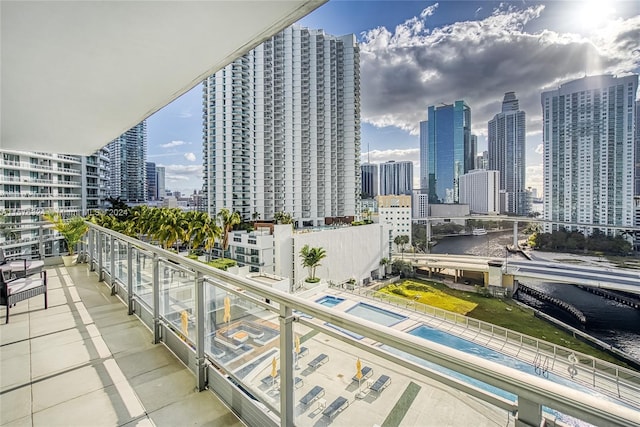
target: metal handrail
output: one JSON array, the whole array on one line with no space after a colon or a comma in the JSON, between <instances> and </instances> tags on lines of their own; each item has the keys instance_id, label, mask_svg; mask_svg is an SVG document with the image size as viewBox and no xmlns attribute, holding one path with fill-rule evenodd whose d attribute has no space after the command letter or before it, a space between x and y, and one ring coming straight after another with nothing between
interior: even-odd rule
<instances>
[{"instance_id":1,"label":"metal handrail","mask_svg":"<svg viewBox=\"0 0 640 427\"><path fill-rule=\"evenodd\" d=\"M279 304L281 325L285 323L292 310L296 310L368 338L374 341L402 351L512 393L518 396L517 406L525 405L529 408L546 406L594 424L622 426L637 424L640 420L640 412L620 403L612 402L565 385L555 383L479 357L390 328L382 327L378 324L349 314L330 309L319 304L209 266L93 224L88 223L92 233L113 237L122 242L153 254L154 262L159 259L168 260L192 271L196 277L206 277L230 290L241 289ZM285 374L284 378L292 379L293 366L289 354L293 346L291 330L280 337L281 368ZM285 390L281 402L281 425L293 425L293 419L287 419L287 414L293 414L295 404L289 391ZM94 248L90 256L102 257L101 251ZM205 282L196 280L196 292L203 292L197 288ZM386 360L397 361L396 357L385 355ZM204 313L198 312L195 317L202 319ZM538 422L542 414L538 414L533 422ZM202 350L196 342L197 353ZM101 268L109 268L100 261ZM340 337L345 341L352 343L348 338ZM485 396L475 396L488 401ZM531 416L528 411L521 416ZM202 309L199 305L196 310Z\"/></svg>"}]
</instances>

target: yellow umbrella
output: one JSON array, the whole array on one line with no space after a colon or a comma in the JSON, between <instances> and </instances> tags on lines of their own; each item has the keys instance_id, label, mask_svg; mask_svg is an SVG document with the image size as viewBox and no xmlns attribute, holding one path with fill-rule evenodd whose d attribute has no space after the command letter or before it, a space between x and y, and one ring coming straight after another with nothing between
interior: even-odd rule
<instances>
[{"instance_id":1,"label":"yellow umbrella","mask_svg":"<svg viewBox=\"0 0 640 427\"><path fill-rule=\"evenodd\" d=\"M231 319L231 310L230 299L227 295L224 299L224 311L223 322L229 322Z\"/></svg>"},{"instance_id":2,"label":"yellow umbrella","mask_svg":"<svg viewBox=\"0 0 640 427\"><path fill-rule=\"evenodd\" d=\"M356 364L356 375L355 375L359 382L361 380L363 376L362 371L362 367L360 359L358 357Z\"/></svg>"},{"instance_id":3,"label":"yellow umbrella","mask_svg":"<svg viewBox=\"0 0 640 427\"><path fill-rule=\"evenodd\" d=\"M299 336L296 336L295 341L295 350L296 354L299 354L300 352L300 340Z\"/></svg>"},{"instance_id":4,"label":"yellow umbrella","mask_svg":"<svg viewBox=\"0 0 640 427\"><path fill-rule=\"evenodd\" d=\"M275 378L277 375L277 362L275 356L274 356L272 360L272 368L271 375L275 380Z\"/></svg>"},{"instance_id":5,"label":"yellow umbrella","mask_svg":"<svg viewBox=\"0 0 640 427\"><path fill-rule=\"evenodd\" d=\"M182 329L183 334L188 337L188 314L186 310L183 310L180 315L181 319L181 323Z\"/></svg>"}]
</instances>

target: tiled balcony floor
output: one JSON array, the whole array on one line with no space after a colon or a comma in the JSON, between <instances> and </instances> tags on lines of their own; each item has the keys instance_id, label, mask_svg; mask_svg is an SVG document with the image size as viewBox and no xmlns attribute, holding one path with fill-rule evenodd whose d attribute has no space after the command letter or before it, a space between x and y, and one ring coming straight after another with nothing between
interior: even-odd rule
<instances>
[{"instance_id":1,"label":"tiled balcony floor","mask_svg":"<svg viewBox=\"0 0 640 427\"><path fill-rule=\"evenodd\" d=\"M216 426L243 426L242 422L210 391L197 392L195 377L165 346L152 344L152 333L134 316L129 316L124 305L114 296L110 296L108 288L83 264L68 268L60 266L48 269L49 308L45 311L42 295L23 301L11 309L10 323L4 324L5 307L0 312L0 426L170 426L205 425Z\"/></svg>"}]
</instances>

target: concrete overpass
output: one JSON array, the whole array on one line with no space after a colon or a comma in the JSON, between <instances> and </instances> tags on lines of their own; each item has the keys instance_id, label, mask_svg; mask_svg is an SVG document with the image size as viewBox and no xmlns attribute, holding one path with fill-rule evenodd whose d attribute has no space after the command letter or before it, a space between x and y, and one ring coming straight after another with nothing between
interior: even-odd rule
<instances>
[{"instance_id":1,"label":"concrete overpass","mask_svg":"<svg viewBox=\"0 0 640 427\"><path fill-rule=\"evenodd\" d=\"M464 255L408 254L404 253L404 259L411 262L416 267L425 267L433 273L443 269L453 270L455 280L465 277L471 277L466 272L481 273L485 285L492 285L506 287L512 287L515 280L524 282L528 279L536 279L546 281L580 285L610 290L627 292L640 295L640 272L617 268L609 268L582 266L545 261L502 259L494 257L484 257ZM395 260L402 258L394 255Z\"/></svg>"}]
</instances>

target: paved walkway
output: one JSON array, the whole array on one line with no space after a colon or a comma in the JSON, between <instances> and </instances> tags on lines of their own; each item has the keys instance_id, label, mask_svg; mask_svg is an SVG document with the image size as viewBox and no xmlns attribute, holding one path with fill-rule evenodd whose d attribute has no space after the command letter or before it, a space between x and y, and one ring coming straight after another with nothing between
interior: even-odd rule
<instances>
[{"instance_id":1,"label":"paved walkway","mask_svg":"<svg viewBox=\"0 0 640 427\"><path fill-rule=\"evenodd\" d=\"M4 307L0 312L0 426L186 426L190 425L243 426L242 422L212 393L207 391L199 393L195 390L195 377L165 346L152 344L152 333L134 316L128 316L125 306L114 296L110 296L108 288L97 281L97 275L88 272L86 264L69 268L55 267L48 270L49 308L44 310L43 297L39 296L19 303L12 310L9 324L4 324Z\"/></svg>"}]
</instances>

